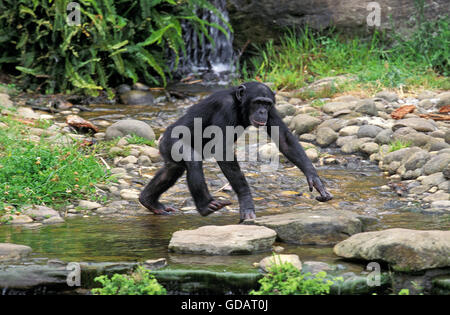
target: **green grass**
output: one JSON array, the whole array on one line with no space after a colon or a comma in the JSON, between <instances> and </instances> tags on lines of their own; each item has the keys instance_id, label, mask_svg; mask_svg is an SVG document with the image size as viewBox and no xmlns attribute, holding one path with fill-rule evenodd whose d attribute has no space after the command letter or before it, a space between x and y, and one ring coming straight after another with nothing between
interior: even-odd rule
<instances>
[{"instance_id":1,"label":"green grass","mask_svg":"<svg viewBox=\"0 0 450 315\"><path fill-rule=\"evenodd\" d=\"M379 90L383 88L403 88L404 92L411 88L450 89L449 73L450 45L449 17L434 21L427 21L420 24L410 37L406 39L396 34L388 40L385 35L375 32L370 40L363 40L359 38L345 38L339 34L330 32L320 34L307 28L299 32L289 32L282 37L278 46L272 40L261 47L257 47L258 54L241 65L241 80L257 80L265 82L273 82L278 89L297 89L308 85L321 78L349 74L356 78L348 83L332 85L323 91L316 92L312 91L303 92L299 97L308 98L327 97L342 91L352 89L362 89Z\"/></svg>"},{"instance_id":2,"label":"green grass","mask_svg":"<svg viewBox=\"0 0 450 315\"><path fill-rule=\"evenodd\" d=\"M139 136L135 134L132 134L130 137L126 138L128 143L130 144L143 145L148 145L154 147L156 146L156 144L155 140L149 140L145 138Z\"/></svg>"},{"instance_id":3,"label":"green grass","mask_svg":"<svg viewBox=\"0 0 450 315\"><path fill-rule=\"evenodd\" d=\"M107 180L108 175L102 164L96 159L96 149L80 146L76 143L72 145L60 145L52 143L43 136L37 141L31 141L28 128L24 125L9 117L0 117L0 121L7 124L8 128L0 129L0 214L6 206L14 206L20 208L25 205L36 204L58 207L79 199L95 199L97 193L94 184ZM39 124L48 125L50 123L44 122Z\"/></svg>"},{"instance_id":4,"label":"green grass","mask_svg":"<svg viewBox=\"0 0 450 315\"><path fill-rule=\"evenodd\" d=\"M390 142L389 145L389 152L393 152L401 149L406 148L411 146L411 142L406 142L399 140L395 140L397 141Z\"/></svg>"}]
</instances>

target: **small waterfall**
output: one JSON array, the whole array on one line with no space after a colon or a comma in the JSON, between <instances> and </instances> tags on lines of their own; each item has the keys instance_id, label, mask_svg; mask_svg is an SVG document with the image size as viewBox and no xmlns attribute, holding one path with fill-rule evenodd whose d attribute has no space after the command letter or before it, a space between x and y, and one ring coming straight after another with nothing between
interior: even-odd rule
<instances>
[{"instance_id":1,"label":"small waterfall","mask_svg":"<svg viewBox=\"0 0 450 315\"><path fill-rule=\"evenodd\" d=\"M183 35L186 45L186 56L181 56L177 72L177 74L183 77L194 75L202 79L204 84L213 83L225 84L229 82L234 71L234 55L232 43L233 39L232 33L219 17L209 10L201 10L199 17L204 20L220 25L228 31L228 36L216 28L212 27L208 28L209 34L214 41L214 46L203 34L199 35L191 25L187 22L183 22ZM226 8L226 0L211 0L211 2L222 14L227 22L229 18Z\"/></svg>"}]
</instances>

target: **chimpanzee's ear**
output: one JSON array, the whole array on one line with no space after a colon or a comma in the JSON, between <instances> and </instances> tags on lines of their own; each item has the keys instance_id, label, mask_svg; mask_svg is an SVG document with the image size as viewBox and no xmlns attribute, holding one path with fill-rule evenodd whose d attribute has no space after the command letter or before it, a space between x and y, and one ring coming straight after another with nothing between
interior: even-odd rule
<instances>
[{"instance_id":1,"label":"chimpanzee's ear","mask_svg":"<svg viewBox=\"0 0 450 315\"><path fill-rule=\"evenodd\" d=\"M241 102L244 94L245 89L246 91L246 87L245 85L241 85L237 88L236 92L236 96L237 100Z\"/></svg>"}]
</instances>

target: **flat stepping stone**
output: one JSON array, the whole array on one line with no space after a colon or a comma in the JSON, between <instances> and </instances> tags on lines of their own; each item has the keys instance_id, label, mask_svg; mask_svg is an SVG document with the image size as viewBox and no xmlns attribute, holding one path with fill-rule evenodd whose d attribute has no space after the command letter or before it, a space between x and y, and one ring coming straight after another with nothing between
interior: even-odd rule
<instances>
[{"instance_id":1,"label":"flat stepping stone","mask_svg":"<svg viewBox=\"0 0 450 315\"><path fill-rule=\"evenodd\" d=\"M397 228L380 231L361 233L353 236L337 244L334 248L334 253L339 256L349 259L354 259L372 261L383 261L388 263L395 271L418 271L428 269L450 267L450 231L443 231L433 230L425 231Z\"/></svg>"},{"instance_id":2,"label":"flat stepping stone","mask_svg":"<svg viewBox=\"0 0 450 315\"><path fill-rule=\"evenodd\" d=\"M169 246L169 250L173 252L180 253L211 255L230 255L251 254L259 252L270 251L273 244L276 238L276 232L268 228L259 226L237 225L227 225L225 226L204 226L194 230L184 230L175 232L172 237Z\"/></svg>"},{"instance_id":3,"label":"flat stepping stone","mask_svg":"<svg viewBox=\"0 0 450 315\"><path fill-rule=\"evenodd\" d=\"M31 253L32 250L31 247L25 245L21 245L9 243L0 243L0 261L3 261L18 260L27 256Z\"/></svg>"},{"instance_id":4,"label":"flat stepping stone","mask_svg":"<svg viewBox=\"0 0 450 315\"><path fill-rule=\"evenodd\" d=\"M359 215L349 211L329 209L323 210L304 210L290 213L260 217L253 220L247 220L243 223L267 227L276 231L278 239L284 242L305 245L333 245L347 238L351 235L362 232L363 224Z\"/></svg>"}]
</instances>

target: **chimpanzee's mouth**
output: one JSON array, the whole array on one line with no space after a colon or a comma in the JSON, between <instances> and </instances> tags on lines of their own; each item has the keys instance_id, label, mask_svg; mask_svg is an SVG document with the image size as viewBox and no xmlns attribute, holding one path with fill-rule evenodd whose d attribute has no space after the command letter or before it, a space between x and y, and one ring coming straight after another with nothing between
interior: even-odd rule
<instances>
[{"instance_id":1,"label":"chimpanzee's mouth","mask_svg":"<svg viewBox=\"0 0 450 315\"><path fill-rule=\"evenodd\" d=\"M251 119L252 124L256 127L264 126L266 125L266 121L264 122L254 121L256 120Z\"/></svg>"}]
</instances>

